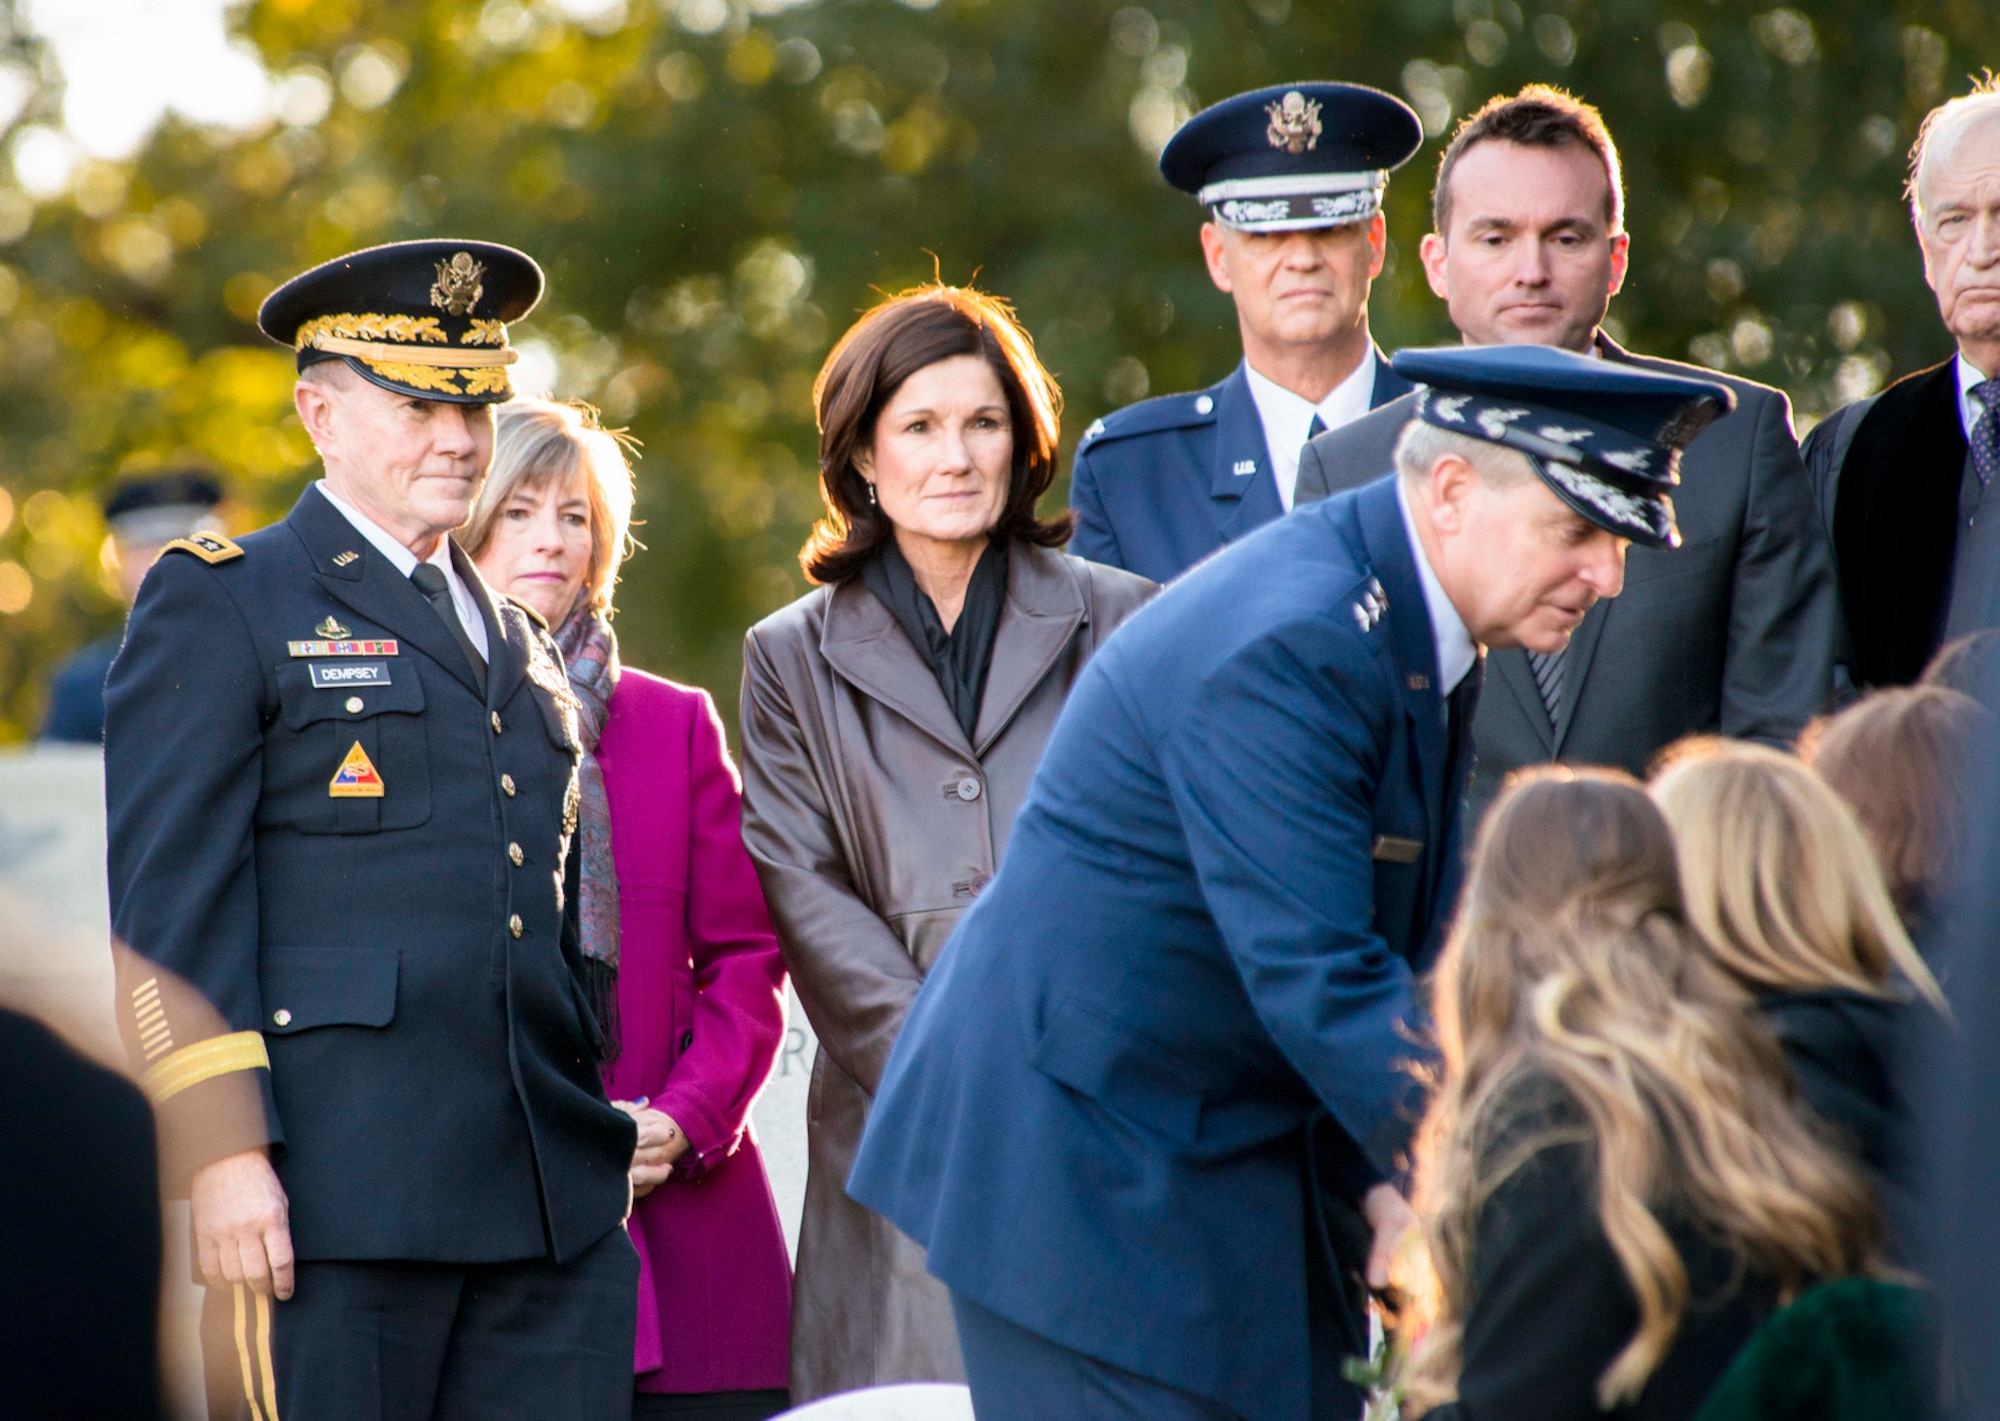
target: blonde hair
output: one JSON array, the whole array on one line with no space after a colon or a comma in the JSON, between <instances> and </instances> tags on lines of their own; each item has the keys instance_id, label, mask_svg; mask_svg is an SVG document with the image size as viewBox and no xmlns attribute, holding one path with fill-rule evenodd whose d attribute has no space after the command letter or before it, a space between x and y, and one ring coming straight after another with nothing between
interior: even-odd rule
<instances>
[{"instance_id":1,"label":"blonde hair","mask_svg":"<svg viewBox=\"0 0 2000 1421\"><path fill-rule=\"evenodd\" d=\"M1785 1291L1874 1267L1875 1211L1868 1184L1801 1119L1778 1044L1751 1024L1745 994L1721 972L1684 917L1672 832L1641 786L1623 774L1550 769L1519 777L1501 797L1480 834L1462 908L1434 978L1434 1007L1445 1076L1418 1138L1417 1200L1430 1244L1432 1325L1412 1364L1408 1393L1419 1408L1455 1395L1479 1217L1497 1190L1544 1147L1579 1141L1593 1160L1595 1209L1638 1306L1637 1330L1596 1382L1605 1409L1635 1400L1670 1348L1689 1300L1689 1275L1661 1216L1668 1204ZM1523 1107L1536 1088L1574 1100L1573 1122Z\"/></svg>"},{"instance_id":2,"label":"blonde hair","mask_svg":"<svg viewBox=\"0 0 2000 1421\"><path fill-rule=\"evenodd\" d=\"M476 561L486 549L499 513L518 492L544 490L553 480L566 490L580 483L590 511L592 553L583 588L590 608L608 615L612 612L612 594L620 564L634 544L630 532L635 490L626 452L636 452L636 443L622 432L603 429L595 409L586 403L519 398L497 406L494 451L489 473L458 540L468 556Z\"/></svg>"},{"instance_id":3,"label":"blonde hair","mask_svg":"<svg viewBox=\"0 0 2000 1421\"><path fill-rule=\"evenodd\" d=\"M1873 850L1853 813L1833 789L1793 756L1764 746L1705 737L1671 748L1651 789L1676 838L1689 919L1708 941L1722 967L1749 989L1809 990L1836 987L1876 996L1891 995L1891 970L1899 970L1925 998L1942 1009L1944 997L1901 922Z\"/></svg>"}]
</instances>

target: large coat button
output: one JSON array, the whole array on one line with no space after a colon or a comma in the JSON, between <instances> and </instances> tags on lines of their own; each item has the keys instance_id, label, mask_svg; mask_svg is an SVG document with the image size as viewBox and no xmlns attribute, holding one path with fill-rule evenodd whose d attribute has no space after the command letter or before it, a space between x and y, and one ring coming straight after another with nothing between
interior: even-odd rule
<instances>
[{"instance_id":1,"label":"large coat button","mask_svg":"<svg viewBox=\"0 0 2000 1421\"><path fill-rule=\"evenodd\" d=\"M521 938L524 930L523 921L519 914L512 914L508 920L508 927L511 935L516 939Z\"/></svg>"},{"instance_id":2,"label":"large coat button","mask_svg":"<svg viewBox=\"0 0 2000 1421\"><path fill-rule=\"evenodd\" d=\"M971 777L961 778L956 787L956 792L961 801L970 802L977 800L982 792L982 787L979 781Z\"/></svg>"},{"instance_id":3,"label":"large coat button","mask_svg":"<svg viewBox=\"0 0 2000 1421\"><path fill-rule=\"evenodd\" d=\"M509 798L516 797L516 784L510 774L503 773L500 780L500 784L504 794Z\"/></svg>"}]
</instances>

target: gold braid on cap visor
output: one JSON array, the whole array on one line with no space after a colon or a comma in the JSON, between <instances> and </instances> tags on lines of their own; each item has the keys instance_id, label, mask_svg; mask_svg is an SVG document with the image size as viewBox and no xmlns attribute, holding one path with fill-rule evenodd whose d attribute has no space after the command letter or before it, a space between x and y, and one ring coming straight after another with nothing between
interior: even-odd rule
<instances>
[{"instance_id":1,"label":"gold braid on cap visor","mask_svg":"<svg viewBox=\"0 0 2000 1421\"><path fill-rule=\"evenodd\" d=\"M296 349L310 348L362 360L382 376L413 388L452 394L507 393L508 381L504 367L517 361L520 353L508 347L504 321L474 320L463 337L464 346L452 347L437 317L370 314L336 314L317 318L300 326L295 337Z\"/></svg>"}]
</instances>

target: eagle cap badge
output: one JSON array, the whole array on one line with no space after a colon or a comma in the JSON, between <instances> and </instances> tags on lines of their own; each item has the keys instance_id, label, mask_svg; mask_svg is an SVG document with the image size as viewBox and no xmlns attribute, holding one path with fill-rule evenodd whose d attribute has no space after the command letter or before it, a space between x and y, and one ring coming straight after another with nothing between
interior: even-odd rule
<instances>
[{"instance_id":1,"label":"eagle cap badge","mask_svg":"<svg viewBox=\"0 0 2000 1421\"><path fill-rule=\"evenodd\" d=\"M486 268L467 252L458 252L448 260L436 263L437 279L430 290L431 304L453 316L462 317L469 314L483 295L482 279Z\"/></svg>"},{"instance_id":2,"label":"eagle cap badge","mask_svg":"<svg viewBox=\"0 0 2000 1421\"><path fill-rule=\"evenodd\" d=\"M1321 102L1307 99L1300 90L1286 92L1282 98L1265 105L1269 120L1267 140L1271 146L1295 155L1314 149L1322 133Z\"/></svg>"}]
</instances>

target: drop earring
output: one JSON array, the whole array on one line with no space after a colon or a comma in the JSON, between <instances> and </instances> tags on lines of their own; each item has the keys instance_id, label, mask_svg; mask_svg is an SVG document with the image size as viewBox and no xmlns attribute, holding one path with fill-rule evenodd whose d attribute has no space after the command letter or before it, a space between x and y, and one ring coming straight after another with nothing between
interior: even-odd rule
<instances>
[{"instance_id":1,"label":"drop earring","mask_svg":"<svg viewBox=\"0 0 2000 1421\"><path fill-rule=\"evenodd\" d=\"M876 506L878 503L875 484L871 481L864 480L867 491L868 501L871 506Z\"/></svg>"}]
</instances>

